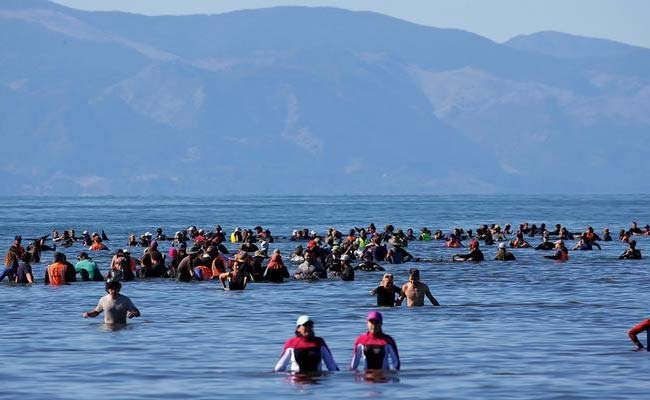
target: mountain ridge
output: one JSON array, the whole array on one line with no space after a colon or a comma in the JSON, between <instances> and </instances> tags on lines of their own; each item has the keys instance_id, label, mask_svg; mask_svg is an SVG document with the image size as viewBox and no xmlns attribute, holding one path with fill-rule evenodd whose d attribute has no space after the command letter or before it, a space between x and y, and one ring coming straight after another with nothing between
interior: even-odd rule
<instances>
[{"instance_id":1,"label":"mountain ridge","mask_svg":"<svg viewBox=\"0 0 650 400\"><path fill-rule=\"evenodd\" d=\"M619 178L623 170L631 181L646 179L649 169L640 161L648 144L650 78L645 70L615 56L594 62L567 59L494 42L465 31L426 27L373 13L327 8L279 7L206 16L145 16L116 12L77 11L45 1L0 3L0 51L0 105L9 112L0 117L0 131L11 145L0 150L0 176L5 183L0 194L92 194L267 193L281 194L382 193L477 193L628 192L628 183ZM571 174L580 164L585 178L577 182ZM645 52L627 55L645 65Z\"/></svg>"}]
</instances>

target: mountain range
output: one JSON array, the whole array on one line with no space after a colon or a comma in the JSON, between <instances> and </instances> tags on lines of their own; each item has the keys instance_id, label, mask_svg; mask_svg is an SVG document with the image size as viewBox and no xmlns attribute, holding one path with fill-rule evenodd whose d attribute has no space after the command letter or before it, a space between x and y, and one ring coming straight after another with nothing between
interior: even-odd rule
<instances>
[{"instance_id":1,"label":"mountain range","mask_svg":"<svg viewBox=\"0 0 650 400\"><path fill-rule=\"evenodd\" d=\"M650 175L647 153L650 146L650 50L611 41L545 31L497 43L470 32L418 25L376 13L317 7L281 7L240 11L215 15L147 16L116 12L83 12L43 0L5 0L0 5L0 133L5 146L0 147L0 195L142 195L297 194L635 193L648 191L643 183Z\"/></svg>"}]
</instances>

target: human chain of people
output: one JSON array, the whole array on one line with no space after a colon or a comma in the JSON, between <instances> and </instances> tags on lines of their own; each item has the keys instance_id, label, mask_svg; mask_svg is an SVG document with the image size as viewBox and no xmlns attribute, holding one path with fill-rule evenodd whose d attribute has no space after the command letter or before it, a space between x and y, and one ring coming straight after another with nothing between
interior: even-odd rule
<instances>
[{"instance_id":1,"label":"human chain of people","mask_svg":"<svg viewBox=\"0 0 650 400\"><path fill-rule=\"evenodd\" d=\"M140 317L140 312L128 297L120 294L121 282L153 278L170 278L181 282L198 281L217 281L224 290L244 290L253 282L283 283L287 279L311 281L320 280L355 280L355 273L378 271L385 272L378 286L369 291L381 307L400 306L405 300L408 307L424 306L426 298L434 306L441 305L420 277L419 268L409 268L407 282L401 286L394 284L394 274L385 271L390 265L407 263L468 262L480 263L486 259L481 247L496 247L494 261L516 261L515 249L526 249L551 252L542 257L559 262L569 261L568 242L573 241L572 251L601 250L600 243L617 240L627 246L618 259L642 259L641 251L636 248L636 237L650 236L650 226L639 227L634 221L629 228L620 230L617 239L612 238L609 228L603 228L601 237L590 225L578 234L559 224L549 230L544 223L539 225L523 223L515 231L511 225L486 224L474 229L455 228L446 233L441 230L432 231L423 226L417 235L412 228L403 230L387 224L381 232L371 223L366 227L349 229L347 236L333 227L320 234L314 230L296 228L290 235L275 237L269 229L258 226L252 229L235 228L228 235L218 224L210 231L192 226L168 236L161 228L139 235L129 234L125 247L112 252L106 243L114 243L103 230L99 233L84 231L79 235L72 229L33 238L25 249L21 235L16 235L5 257L5 268L0 279L19 285L37 283L31 264L42 262L42 253L54 252L51 263L44 268L42 283L50 285L65 285L78 281L105 281L107 295L101 298L96 308L84 313L83 317L95 317L103 312L105 324L126 324L127 318ZM312 370L322 360L330 371L335 364L322 339L313 336L313 322L310 318L309 323L297 324L296 338L288 341L276 370ZM399 369L399 359L395 342L387 339L380 350L374 348L382 329L360 351L353 364L362 359L374 365L390 365ZM411 254L408 249L409 242L439 242L442 248L455 249L467 248L467 252L451 254L448 260L430 258ZM272 244L297 242L287 261L296 267L290 272L279 248L270 251ZM636 336L641 332L650 330L650 320L645 320L629 331L629 336L638 349L645 348ZM91 255L104 254L111 260L104 274ZM81 247L74 265L67 259L66 250ZM371 333L371 321L381 328L381 313L378 318L368 319ZM142 256L131 255L138 248L142 248ZM377 352L369 362L370 351ZM314 354L319 354L318 363Z\"/></svg>"}]
</instances>

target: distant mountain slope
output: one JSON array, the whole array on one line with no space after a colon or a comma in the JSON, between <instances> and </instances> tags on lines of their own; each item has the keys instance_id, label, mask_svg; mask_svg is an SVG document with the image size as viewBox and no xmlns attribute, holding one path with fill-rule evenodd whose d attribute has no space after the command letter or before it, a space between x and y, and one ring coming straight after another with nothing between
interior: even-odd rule
<instances>
[{"instance_id":1,"label":"distant mountain slope","mask_svg":"<svg viewBox=\"0 0 650 400\"><path fill-rule=\"evenodd\" d=\"M206 16L150 17L124 13L82 12L40 0L11 1L0 3L0 107L0 132L8 145L0 148L0 194L31 194L388 193L602 192L640 191L627 183L647 177L650 167L641 162L648 145L650 89L647 74L619 61L629 55L642 59L647 51L615 52L599 58L568 59L548 52L523 37L502 45L465 31L424 27L373 13L326 8L282 7Z\"/></svg>"}]
</instances>

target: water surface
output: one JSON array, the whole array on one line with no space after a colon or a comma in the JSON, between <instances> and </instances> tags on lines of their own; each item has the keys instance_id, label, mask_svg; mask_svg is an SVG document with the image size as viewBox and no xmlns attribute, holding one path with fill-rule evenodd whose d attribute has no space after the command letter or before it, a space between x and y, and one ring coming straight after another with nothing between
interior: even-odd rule
<instances>
[{"instance_id":1,"label":"water surface","mask_svg":"<svg viewBox=\"0 0 650 400\"><path fill-rule=\"evenodd\" d=\"M0 283L0 322L4 339L0 352L4 376L0 398L40 399L45 398L81 399L110 396L120 398L231 398L238 395L283 399L307 395L311 398L374 397L414 399L447 398L629 398L647 393L642 366L650 361L650 353L633 352L625 331L648 315L650 277L647 260L622 262L616 258L626 247L617 241L602 244L603 251L571 252L571 261L558 265L531 249L514 250L518 260L512 263L486 262L479 265L447 262L454 250L442 249L442 242L413 242L408 246L412 254L437 260L432 263L387 266L403 284L408 268L418 266L442 307L384 309L384 329L397 340L404 370L377 384L346 370L355 337L365 330L364 315L373 308L374 300L367 292L378 283L382 273L358 273L355 281L290 282L282 285L256 283L243 292L224 292L214 282L182 283L166 280L126 282L122 291L138 305L143 317L131 321L127 329L110 331L97 319L82 319L80 313L94 307L103 293L103 283L77 283L63 287L15 287ZM448 231L457 226L474 229L482 223L560 223L577 232L591 224L599 232L607 226L615 233L635 219L642 225L650 222L650 213L644 196L454 196L204 197L0 198L0 241L7 249L16 233L29 237L66 229L107 231L110 248L124 247L128 233L154 232L159 225L169 234L192 225L210 230L218 222L229 232L235 227L267 226L275 235L286 236L294 229L307 227L322 232L332 225L343 231L373 222L379 227L389 223L404 229L426 227ZM311 382L295 382L286 375L270 373L285 340L293 334L294 320L304 312L316 318L316 332L327 341L342 371L324 375ZM270 246L288 254L296 244L282 240ZM53 253L46 253L44 263L33 266L38 281ZM638 237L639 249L650 257L650 239ZM105 272L110 253L92 255ZM83 247L77 245L64 251L72 260ZM482 248L487 259L494 257L495 246Z\"/></svg>"}]
</instances>

